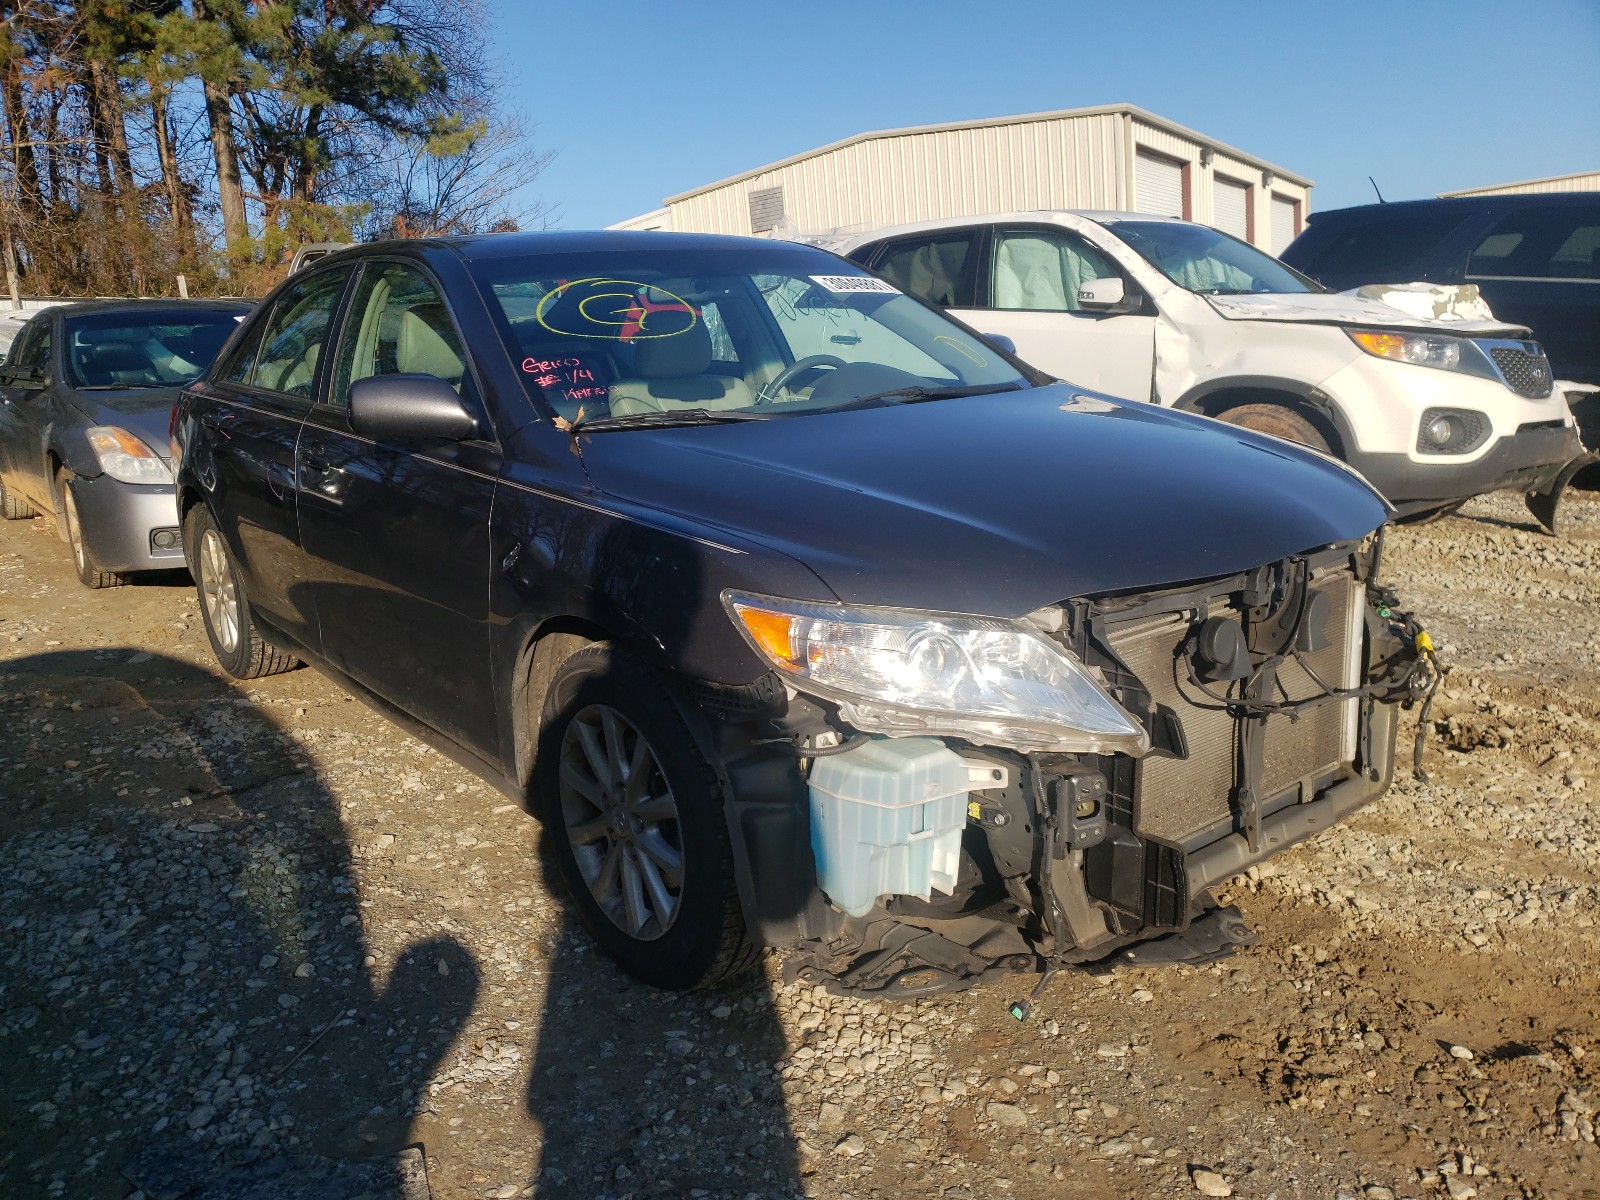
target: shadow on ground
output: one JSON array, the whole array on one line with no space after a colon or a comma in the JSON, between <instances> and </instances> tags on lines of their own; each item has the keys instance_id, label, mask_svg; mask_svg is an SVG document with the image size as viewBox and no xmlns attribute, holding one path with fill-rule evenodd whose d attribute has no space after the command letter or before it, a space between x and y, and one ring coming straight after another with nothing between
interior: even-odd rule
<instances>
[{"instance_id":1,"label":"shadow on ground","mask_svg":"<svg viewBox=\"0 0 1600 1200\"><path fill-rule=\"evenodd\" d=\"M0 906L6 931L0 973L0 1194L124 1198L137 1188L150 1198L405 1199L428 1195L421 1154L406 1148L425 1084L471 1012L480 986L474 960L449 939L419 942L388 964L369 956L349 849L334 799L266 714L228 684L182 661L125 648L41 654L0 663Z\"/></svg>"}]
</instances>

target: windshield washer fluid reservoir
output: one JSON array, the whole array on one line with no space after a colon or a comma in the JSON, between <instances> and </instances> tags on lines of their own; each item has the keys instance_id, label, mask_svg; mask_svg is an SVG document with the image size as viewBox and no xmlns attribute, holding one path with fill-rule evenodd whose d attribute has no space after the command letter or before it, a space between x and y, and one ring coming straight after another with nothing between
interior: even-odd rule
<instances>
[{"instance_id":1,"label":"windshield washer fluid reservoir","mask_svg":"<svg viewBox=\"0 0 1600 1200\"><path fill-rule=\"evenodd\" d=\"M811 834L820 887L835 905L852 916L865 916L883 894L905 894L927 900L934 889L949 895L956 882L969 791L1006 786L1008 769L991 763L969 762L941 742L928 738L878 739L844 753L816 758L810 771Z\"/></svg>"}]
</instances>

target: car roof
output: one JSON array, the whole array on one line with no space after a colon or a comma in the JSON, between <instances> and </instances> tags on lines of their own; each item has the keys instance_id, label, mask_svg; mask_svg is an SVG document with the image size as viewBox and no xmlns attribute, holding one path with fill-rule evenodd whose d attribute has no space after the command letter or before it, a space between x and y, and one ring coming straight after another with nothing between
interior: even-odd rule
<instances>
[{"instance_id":1,"label":"car roof","mask_svg":"<svg viewBox=\"0 0 1600 1200\"><path fill-rule=\"evenodd\" d=\"M144 298L140 299L108 299L62 303L41 311L69 316L93 313L134 313L164 310L205 310L237 313L251 309L256 301L247 299L217 299Z\"/></svg>"},{"instance_id":2,"label":"car roof","mask_svg":"<svg viewBox=\"0 0 1600 1200\"><path fill-rule=\"evenodd\" d=\"M1508 211L1524 208L1552 208L1576 205L1593 205L1600 197L1600 191L1582 192L1508 193L1467 196L1430 198L1359 205L1310 213L1306 219L1311 223L1333 219L1343 220L1363 215L1403 216L1408 213L1431 211L1440 213L1485 211L1493 209Z\"/></svg>"},{"instance_id":3,"label":"car roof","mask_svg":"<svg viewBox=\"0 0 1600 1200\"><path fill-rule=\"evenodd\" d=\"M585 230L500 233L367 242L317 258L315 269L374 255L449 249L469 262L504 258L596 252L700 249L706 251L765 248L770 251L776 244L816 252L817 248L781 240L716 234L618 230Z\"/></svg>"},{"instance_id":4,"label":"car roof","mask_svg":"<svg viewBox=\"0 0 1600 1200\"><path fill-rule=\"evenodd\" d=\"M855 247L887 237L946 229L1020 221L1057 221L1066 217L1064 224L1072 225L1082 221L1108 226L1130 221L1147 222L1191 223L1171 216L1112 210L1064 209L1011 210L1010 211L931 219L926 221L887 225L862 232L851 238L844 244Z\"/></svg>"}]
</instances>

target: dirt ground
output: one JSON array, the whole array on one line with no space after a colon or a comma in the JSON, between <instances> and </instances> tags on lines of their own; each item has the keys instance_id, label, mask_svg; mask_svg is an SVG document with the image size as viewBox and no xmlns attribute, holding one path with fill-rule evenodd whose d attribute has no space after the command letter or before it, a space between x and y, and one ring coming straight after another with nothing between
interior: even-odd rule
<instances>
[{"instance_id":1,"label":"dirt ground","mask_svg":"<svg viewBox=\"0 0 1600 1200\"><path fill-rule=\"evenodd\" d=\"M0 525L0 1194L9 1197L589 1197L1179 1197L1600 1197L1600 805L1600 495L1572 499L1561 538L1540 535L1515 496L1481 499L1441 523L1391 532L1385 574L1428 622L1450 668L1426 747L1428 783L1409 778L1355 819L1228 886L1261 942L1212 967L1062 973L1024 1024L1006 1013L1022 984L892 1006L781 986L777 964L735 992L684 997L653 993L619 974L569 925L540 865L537 825L485 784L392 727L311 669L237 686L217 674L186 576L89 593L46 519Z\"/></svg>"}]
</instances>

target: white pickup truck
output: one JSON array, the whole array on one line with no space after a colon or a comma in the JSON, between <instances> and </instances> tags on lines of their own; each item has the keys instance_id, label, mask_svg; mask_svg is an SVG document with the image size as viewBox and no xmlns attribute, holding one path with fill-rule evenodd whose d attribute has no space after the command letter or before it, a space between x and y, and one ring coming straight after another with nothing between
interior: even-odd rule
<instances>
[{"instance_id":1,"label":"white pickup truck","mask_svg":"<svg viewBox=\"0 0 1600 1200\"><path fill-rule=\"evenodd\" d=\"M1544 352L1526 328L1491 321L1443 320L1414 315L1376 300L1328 291L1246 243L1194 222L1131 213L1036 211L948 219L880 229L850 239L840 250L911 294L941 306L976 330L1011 343L1020 358L1057 377L1098 390L1191 411L1296 441L1333 455L1360 471L1403 517L1451 510L1475 494L1511 488L1527 493L1531 512L1552 531L1560 492L1585 457L1571 413L1554 381Z\"/></svg>"}]
</instances>

